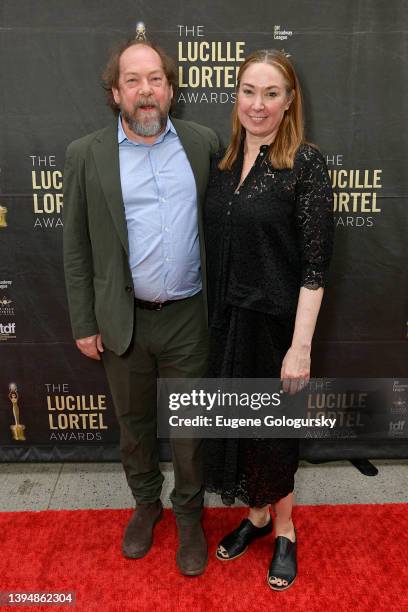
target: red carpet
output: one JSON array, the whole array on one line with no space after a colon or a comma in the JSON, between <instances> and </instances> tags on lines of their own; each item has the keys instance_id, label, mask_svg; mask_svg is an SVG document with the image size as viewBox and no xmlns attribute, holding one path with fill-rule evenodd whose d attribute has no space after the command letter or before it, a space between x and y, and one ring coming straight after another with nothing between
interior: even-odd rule
<instances>
[{"instance_id":1,"label":"red carpet","mask_svg":"<svg viewBox=\"0 0 408 612\"><path fill-rule=\"evenodd\" d=\"M297 528L299 573L293 587L281 593L270 590L266 583L266 574L272 550L272 537L253 543L246 554L231 563L221 563L213 557L217 541L243 518L246 509L206 509L204 522L210 546L210 560L206 573L200 577L188 578L180 576L175 563L176 533L175 521L171 511L166 511L165 519L156 526L154 547L143 560L127 560L121 557L120 546L123 529L131 514L130 510L95 510L0 513L0 591L76 591L77 601L75 608L66 606L31 606L23 609L49 612L53 610L89 612L168 611L180 612L207 611L237 612L250 610L311 611L408 612L408 539L407 520L408 504L382 504L378 505L348 505L296 506L293 518ZM3 610L22 609L8 606Z\"/></svg>"}]
</instances>

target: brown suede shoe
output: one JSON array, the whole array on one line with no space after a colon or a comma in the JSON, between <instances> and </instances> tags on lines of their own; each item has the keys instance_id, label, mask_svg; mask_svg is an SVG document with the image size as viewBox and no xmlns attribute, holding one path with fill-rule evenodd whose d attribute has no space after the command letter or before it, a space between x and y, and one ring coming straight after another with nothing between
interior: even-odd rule
<instances>
[{"instance_id":1,"label":"brown suede shoe","mask_svg":"<svg viewBox=\"0 0 408 612\"><path fill-rule=\"evenodd\" d=\"M182 574L188 576L195 576L203 573L208 561L208 552L206 539L200 521L190 525L182 525L177 521L178 534L179 538L179 547L176 556L176 562Z\"/></svg>"},{"instance_id":2,"label":"brown suede shoe","mask_svg":"<svg viewBox=\"0 0 408 612\"><path fill-rule=\"evenodd\" d=\"M126 528L122 544L122 551L124 556L128 558L140 558L144 557L152 546L153 538L153 529L155 524L162 518L163 508L160 499L150 504L140 504L132 516Z\"/></svg>"}]
</instances>

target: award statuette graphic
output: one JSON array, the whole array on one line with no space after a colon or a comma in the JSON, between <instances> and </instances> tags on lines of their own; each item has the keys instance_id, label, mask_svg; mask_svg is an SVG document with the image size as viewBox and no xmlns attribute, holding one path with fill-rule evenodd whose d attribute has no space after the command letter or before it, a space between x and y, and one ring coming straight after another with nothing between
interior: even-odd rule
<instances>
[{"instance_id":1,"label":"award statuette graphic","mask_svg":"<svg viewBox=\"0 0 408 612\"><path fill-rule=\"evenodd\" d=\"M5 206L1 205L0 206L0 228L4 228L7 227L6 215L8 210Z\"/></svg>"},{"instance_id":2,"label":"award statuette graphic","mask_svg":"<svg viewBox=\"0 0 408 612\"><path fill-rule=\"evenodd\" d=\"M136 40L146 40L146 28L144 23L142 22L138 22L136 25L135 41Z\"/></svg>"},{"instance_id":3,"label":"award statuette graphic","mask_svg":"<svg viewBox=\"0 0 408 612\"><path fill-rule=\"evenodd\" d=\"M17 385L14 383L9 383L9 394L8 396L12 404L13 413L15 422L15 424L10 426L13 435L13 439L17 441L22 441L26 440L24 433L25 425L21 424L19 418L18 394L17 389Z\"/></svg>"}]
</instances>

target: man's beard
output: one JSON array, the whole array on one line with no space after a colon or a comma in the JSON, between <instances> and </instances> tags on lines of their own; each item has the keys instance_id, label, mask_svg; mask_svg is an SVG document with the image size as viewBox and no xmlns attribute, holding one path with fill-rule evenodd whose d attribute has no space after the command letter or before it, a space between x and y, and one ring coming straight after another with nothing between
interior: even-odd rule
<instances>
[{"instance_id":1,"label":"man's beard","mask_svg":"<svg viewBox=\"0 0 408 612\"><path fill-rule=\"evenodd\" d=\"M163 111L155 101L141 100L135 104L132 114L121 108L121 112L124 119L132 131L139 136L146 137L154 136L160 133L166 126L170 104ZM136 118L137 110L142 106L151 106L155 108L155 112L154 114L149 111L149 116L147 116L142 120Z\"/></svg>"}]
</instances>

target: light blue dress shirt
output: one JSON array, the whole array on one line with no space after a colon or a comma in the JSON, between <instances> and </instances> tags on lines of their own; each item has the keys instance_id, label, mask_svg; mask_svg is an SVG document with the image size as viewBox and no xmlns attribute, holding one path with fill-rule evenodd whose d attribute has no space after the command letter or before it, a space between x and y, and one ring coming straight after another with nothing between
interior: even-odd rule
<instances>
[{"instance_id":1,"label":"light blue dress shirt","mask_svg":"<svg viewBox=\"0 0 408 612\"><path fill-rule=\"evenodd\" d=\"M153 144L148 145L129 140L125 133L119 116L118 131L120 178L128 232L129 248L129 261L136 299L161 302L193 296L201 289L200 255L197 218L197 196L195 179L186 155L172 122L168 119L166 128Z\"/></svg>"}]
</instances>

